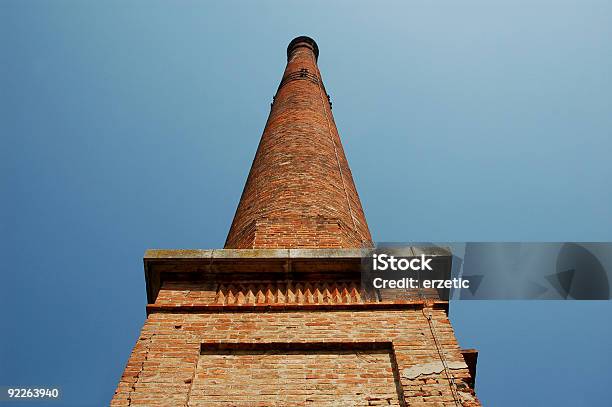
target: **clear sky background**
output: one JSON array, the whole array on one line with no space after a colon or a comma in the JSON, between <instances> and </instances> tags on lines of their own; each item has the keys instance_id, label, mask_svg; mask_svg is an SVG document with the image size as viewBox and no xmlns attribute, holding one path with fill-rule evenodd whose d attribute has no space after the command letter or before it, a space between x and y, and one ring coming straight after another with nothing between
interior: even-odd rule
<instances>
[{"instance_id":1,"label":"clear sky background","mask_svg":"<svg viewBox=\"0 0 612 407\"><path fill-rule=\"evenodd\" d=\"M121 2L5 0L0 2L0 147L2 280L0 284L0 385L63 386L63 405L101 406L109 401L145 318L145 291L142 258L145 248L222 248L286 60L285 47L295 35L312 35L321 47L319 62L337 123L375 241L612 241L612 3L605 1L426 1L396 2ZM612 377L612 302L487 302L453 302L450 315L462 346L479 348L477 391L485 406L609 406Z\"/></svg>"}]
</instances>

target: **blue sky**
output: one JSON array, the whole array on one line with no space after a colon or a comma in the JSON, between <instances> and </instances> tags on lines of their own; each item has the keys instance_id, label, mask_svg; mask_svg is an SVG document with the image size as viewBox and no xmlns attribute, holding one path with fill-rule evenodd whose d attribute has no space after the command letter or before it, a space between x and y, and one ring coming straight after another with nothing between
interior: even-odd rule
<instances>
[{"instance_id":1,"label":"blue sky","mask_svg":"<svg viewBox=\"0 0 612 407\"><path fill-rule=\"evenodd\" d=\"M286 60L285 47L294 36L305 34L317 39L321 52L319 61L334 114L375 241L612 241L612 76L612 3L603 1L328 2L145 2L15 1L0 2L0 27L2 242L0 385L62 385L65 405L105 405L109 400L146 315L142 254L146 248L215 248L222 247ZM486 406L591 406L609 402L608 388L612 378L612 302L454 302L450 314L462 346L480 349L477 391Z\"/></svg>"}]
</instances>

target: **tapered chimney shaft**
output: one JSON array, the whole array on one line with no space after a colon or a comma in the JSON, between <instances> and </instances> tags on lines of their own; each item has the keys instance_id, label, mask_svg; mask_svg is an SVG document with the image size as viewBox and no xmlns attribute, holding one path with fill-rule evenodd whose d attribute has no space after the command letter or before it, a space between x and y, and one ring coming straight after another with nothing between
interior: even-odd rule
<instances>
[{"instance_id":1,"label":"tapered chimney shaft","mask_svg":"<svg viewBox=\"0 0 612 407\"><path fill-rule=\"evenodd\" d=\"M361 204L333 117L329 97L325 90L317 64L319 51L316 42L308 37L298 37L289 44L287 51L288 62L277 92L241 198L226 241L225 248L355 248L372 246L372 240Z\"/></svg>"}]
</instances>

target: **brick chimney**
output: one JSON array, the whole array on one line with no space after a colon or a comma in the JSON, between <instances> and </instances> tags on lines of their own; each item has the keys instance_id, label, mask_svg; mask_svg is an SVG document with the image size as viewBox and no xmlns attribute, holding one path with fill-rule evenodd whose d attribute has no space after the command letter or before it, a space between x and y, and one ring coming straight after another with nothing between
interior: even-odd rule
<instances>
[{"instance_id":1,"label":"brick chimney","mask_svg":"<svg viewBox=\"0 0 612 407\"><path fill-rule=\"evenodd\" d=\"M306 406L325 407L348 406L481 406L473 391L477 351L460 349L448 318L448 301L418 291L392 292L367 290L361 283L363 257L370 256L371 237L331 113L331 108L317 66L318 47L312 39L300 36L289 44L287 68L281 82L224 249L150 249L143 256L147 296L147 317L111 401L112 407L129 406ZM450 276L452 254L446 249L409 247L414 257L429 255Z\"/></svg>"},{"instance_id":2,"label":"brick chimney","mask_svg":"<svg viewBox=\"0 0 612 407\"><path fill-rule=\"evenodd\" d=\"M225 248L355 248L372 246L372 240L361 204L333 117L329 96L326 92L317 63L319 51L316 42L311 38L303 36L290 41L287 51L288 62L273 102L269 116L225 244Z\"/></svg>"}]
</instances>

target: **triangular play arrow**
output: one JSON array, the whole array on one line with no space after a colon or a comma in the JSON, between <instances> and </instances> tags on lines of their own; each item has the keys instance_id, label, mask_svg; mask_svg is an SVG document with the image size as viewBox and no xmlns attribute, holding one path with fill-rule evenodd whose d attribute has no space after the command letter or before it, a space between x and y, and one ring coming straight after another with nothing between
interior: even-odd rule
<instances>
[{"instance_id":1,"label":"triangular play arrow","mask_svg":"<svg viewBox=\"0 0 612 407\"><path fill-rule=\"evenodd\" d=\"M549 275L545 277L558 292L563 298L567 299L570 293L571 289L572 282L574 277L575 271L574 269L570 269L565 271Z\"/></svg>"}]
</instances>

